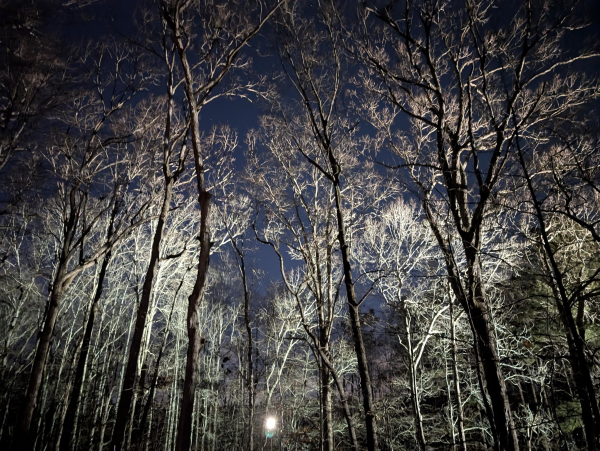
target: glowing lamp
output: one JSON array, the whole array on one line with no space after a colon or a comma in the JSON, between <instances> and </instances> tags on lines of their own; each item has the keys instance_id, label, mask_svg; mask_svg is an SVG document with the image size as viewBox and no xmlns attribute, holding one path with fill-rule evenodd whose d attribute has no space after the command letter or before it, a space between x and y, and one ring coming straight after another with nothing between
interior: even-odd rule
<instances>
[{"instance_id":1,"label":"glowing lamp","mask_svg":"<svg viewBox=\"0 0 600 451\"><path fill-rule=\"evenodd\" d=\"M265 432L267 438L271 438L274 434L274 430L276 426L276 419L273 417L268 417L265 422L265 427L266 431Z\"/></svg>"}]
</instances>

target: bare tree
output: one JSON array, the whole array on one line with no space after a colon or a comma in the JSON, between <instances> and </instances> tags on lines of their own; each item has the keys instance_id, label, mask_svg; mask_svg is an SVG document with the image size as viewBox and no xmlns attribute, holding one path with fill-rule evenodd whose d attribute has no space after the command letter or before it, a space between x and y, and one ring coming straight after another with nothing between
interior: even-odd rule
<instances>
[{"instance_id":1,"label":"bare tree","mask_svg":"<svg viewBox=\"0 0 600 451\"><path fill-rule=\"evenodd\" d=\"M584 318L587 301L597 296L597 284L600 268L591 261L590 248L597 252L600 242L595 239L594 210L586 208L584 212L576 201L572 202L577 191L576 185L585 186L586 182L576 178L569 180L561 175L571 166L569 160L573 155L563 150L564 157L560 157L552 147L548 153L542 150L547 146L541 136L519 137L516 150L528 196L529 212L535 219L538 233L528 234L542 251L541 272L552 291L563 326L570 356L569 360L581 409L585 439L589 450L595 449L599 444L600 412L590 368L594 366L594 359L588 357L585 335ZM587 171L580 164L574 172ZM581 157L586 158L583 151Z\"/></svg>"},{"instance_id":2,"label":"bare tree","mask_svg":"<svg viewBox=\"0 0 600 451\"><path fill-rule=\"evenodd\" d=\"M244 432L246 438L245 446L248 451L254 450L254 418L256 399L255 364L254 357L255 349L251 316L251 297L249 275L247 264L247 244L248 240L245 235L249 231L252 212L250 198L242 194L239 188L230 195L229 202L225 203L219 211L219 218L222 223L234 252L241 279L243 294L243 309L244 325L247 337L246 360L247 367L245 371L246 376L247 404L248 413L246 430Z\"/></svg>"},{"instance_id":3,"label":"bare tree","mask_svg":"<svg viewBox=\"0 0 600 451\"><path fill-rule=\"evenodd\" d=\"M148 266L144 280L140 302L137 312L134 332L129 351L127 365L117 411L117 415L111 443L115 449L122 449L127 421L130 410L140 363L140 353L153 290L153 284L159 270L162 244L169 213L172 207L172 199L175 186L184 170L184 166L188 153L186 137L188 129L186 124L178 124L175 97L177 89L182 83L176 77L176 54L173 44L167 41L168 33L164 29L162 40L163 46L156 51L166 69L166 89L164 121L162 136L161 162L163 182L162 190L163 194L157 225L154 233Z\"/></svg>"},{"instance_id":4,"label":"bare tree","mask_svg":"<svg viewBox=\"0 0 600 451\"><path fill-rule=\"evenodd\" d=\"M387 304L398 311L399 318L398 336L401 345L406 352L409 383L416 442L423 451L427 448L420 403L419 368L429 340L435 336L438 321L449 307L448 303L440 287L437 250L434 244L434 238L429 231L423 229L419 211L413 206L398 202L391 205L378 216L378 220L368 221L356 252L364 272L376 285L376 290L381 293ZM434 303L442 301L441 305L426 306L425 301L428 297ZM435 297L436 290L442 294Z\"/></svg>"},{"instance_id":5,"label":"bare tree","mask_svg":"<svg viewBox=\"0 0 600 451\"><path fill-rule=\"evenodd\" d=\"M358 444L347 401L347 396L334 366L330 349L333 329L342 300L341 286L343 279L338 255L335 250L337 239L337 230L335 222L335 201L329 181L302 156L297 153L283 122L278 124L271 119L262 132L271 156L260 157L255 153L250 161L248 178L254 198L266 220L264 226L253 224L257 239L262 243L271 246L278 258L281 277L289 294L296 302L306 334L317 358L320 374L320 390L323 415L321 422L323 449L335 448L333 429L331 379L335 381L344 410L350 442L357 449ZM292 256L292 262L286 261L285 254Z\"/></svg>"},{"instance_id":6,"label":"bare tree","mask_svg":"<svg viewBox=\"0 0 600 451\"><path fill-rule=\"evenodd\" d=\"M243 8L239 2L216 2L168 1L161 2L163 15L171 32L182 68L190 124L191 144L196 172L198 196L201 212L201 225L199 238L201 245L196 283L189 299L188 320L188 354L176 449L180 451L190 449L191 423L194 401L194 394L198 372L197 361L201 343L197 311L202 300L205 288L211 244L210 235L210 209L211 195L205 182L205 154L201 140L199 114L202 107L219 96L227 95L232 96L254 86L234 84L220 92L216 91L231 70L245 63L238 58L241 50L257 34L279 6L279 2L269 9L259 1L257 19L251 8L244 15L238 10ZM195 52L194 60L190 61L191 52Z\"/></svg>"},{"instance_id":7,"label":"bare tree","mask_svg":"<svg viewBox=\"0 0 600 451\"><path fill-rule=\"evenodd\" d=\"M498 357L497 339L481 273L482 224L502 186L506 164L517 141L517 132L542 126L579 103L593 88L584 83L574 89L572 77L560 71L572 63L594 56L588 52L569 54L563 47L565 31L578 25L569 15L569 11L547 10L526 2L508 17L504 14L502 19L494 13L495 2L490 2L451 6L428 2L365 9L360 36L354 41L356 53L370 70L358 79L374 96L367 115L379 131L381 140L400 157L400 167L405 167L423 203L429 222L444 256L453 292L469 318L475 339L474 348L481 365L483 394L495 446L500 449L518 449L519 445L507 393L505 379ZM465 267L458 267L454 249L448 237L450 231L459 235L466 259ZM409 134L401 132L397 124L399 114L409 119L411 129ZM495 19L510 24L508 33L492 27ZM378 34L366 32L374 26L379 28ZM379 108L381 98L387 102L387 106Z\"/></svg>"},{"instance_id":8,"label":"bare tree","mask_svg":"<svg viewBox=\"0 0 600 451\"><path fill-rule=\"evenodd\" d=\"M48 160L56 178L56 194L49 204L55 209L48 212L56 219L56 228L46 232L53 234L58 244L57 256L52 281L49 285L49 299L43 327L37 345L30 381L18 426L18 443L27 439L44 371L47 356L62 298L74 278L102 258L116 242L122 240L143 216L144 206L132 201L114 224L111 238L97 243L90 238L97 230L100 218L112 209L111 202L121 198L106 192L106 178L114 174L107 152L118 150L136 131L120 125L116 119L123 107L143 85L145 73L127 75L127 68L119 65L129 56L126 48L114 52L108 47L99 50L96 75L92 84L95 94L83 93L73 99L73 116L65 116L66 134L55 136L55 145L48 150ZM122 155L114 154L118 162L133 169L125 183L114 183L114 189L120 191L138 176L135 170L140 162L130 159L123 161ZM102 57L113 58L118 71L105 78Z\"/></svg>"},{"instance_id":9,"label":"bare tree","mask_svg":"<svg viewBox=\"0 0 600 451\"><path fill-rule=\"evenodd\" d=\"M376 172L368 173L369 180L358 176L357 165L363 164L362 177L366 176L367 165L357 159L356 124L344 107L344 100L347 95L348 73L334 7L328 4L321 4L316 14L320 21L304 18L300 9L294 8L286 9L281 20L279 50L284 74L294 88L298 97L297 110L288 111L283 107L279 106L283 129L287 131L289 143L330 184L335 206L335 220L351 326L361 382L367 439L367 449L378 449L376 419L367 357L362 336L360 313L360 306L366 295L361 298L357 297L353 272L352 254L350 249L355 222L370 208L374 208L390 194L387 189L375 188ZM299 117L292 117L297 111L301 112ZM309 42L304 37L309 35L313 37Z\"/></svg>"}]
</instances>

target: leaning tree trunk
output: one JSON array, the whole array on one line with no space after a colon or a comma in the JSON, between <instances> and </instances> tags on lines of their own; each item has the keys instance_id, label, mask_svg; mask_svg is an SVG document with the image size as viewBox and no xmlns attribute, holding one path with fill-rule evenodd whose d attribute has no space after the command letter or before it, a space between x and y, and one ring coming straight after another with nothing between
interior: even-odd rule
<instances>
[{"instance_id":1,"label":"leaning tree trunk","mask_svg":"<svg viewBox=\"0 0 600 451\"><path fill-rule=\"evenodd\" d=\"M540 234L545 256L545 262L548 271L551 275L549 283L552 289L563 325L569 349L569 360L575 381L581 408L581 414L588 448L590 451L598 449L600 445L600 410L596 398L596 394L585 354L585 343L572 313L570 301L565 285L562 272L559 267L552 247L540 201L539 201L529 172L526 165L521 147L517 141L517 154L524 175L540 228Z\"/></svg>"},{"instance_id":2,"label":"leaning tree trunk","mask_svg":"<svg viewBox=\"0 0 600 451\"><path fill-rule=\"evenodd\" d=\"M15 436L15 449L29 449L31 442L30 428L46 365L46 361L59 310L61 298L74 276L69 276L67 270L69 255L69 248L72 242L78 224L77 193L78 186L74 186L69 193L69 214L64 224L65 232L55 276L51 288L50 296L43 327L37 345L31 374L26 394L25 402L18 421Z\"/></svg>"},{"instance_id":3,"label":"leaning tree trunk","mask_svg":"<svg viewBox=\"0 0 600 451\"><path fill-rule=\"evenodd\" d=\"M520 448L513 420L504 377L499 361L498 349L495 331L488 305L485 301L480 263L472 248L465 246L468 266L468 282L467 309L475 333L476 349L483 369L485 383L493 414L492 422L497 435L498 446L501 450L516 451Z\"/></svg>"},{"instance_id":4,"label":"leaning tree trunk","mask_svg":"<svg viewBox=\"0 0 600 451\"><path fill-rule=\"evenodd\" d=\"M73 430L80 398L91 340L95 322L95 318L98 312L99 305L99 301L102 295L104 281L111 256L109 252L103 259L96 287L89 314L84 327L84 334L82 341L76 366L75 377L73 383L73 389L68 402L68 406L63 426L59 433L59 449L63 451L68 451L71 447L71 440L73 436Z\"/></svg>"},{"instance_id":5,"label":"leaning tree trunk","mask_svg":"<svg viewBox=\"0 0 600 451\"><path fill-rule=\"evenodd\" d=\"M50 346L59 310L61 298L66 288L64 280L65 269L64 266L66 262L60 262L50 298L43 327L36 350L30 379L26 395L25 403L18 422L15 437L15 450L26 450L30 448L31 444L30 428L38 397L45 369L46 360Z\"/></svg>"},{"instance_id":6,"label":"leaning tree trunk","mask_svg":"<svg viewBox=\"0 0 600 451\"><path fill-rule=\"evenodd\" d=\"M91 339L95 323L95 318L98 312L99 302L103 292L104 281L106 277L107 269L111 259L112 252L110 249L103 258L95 288L89 313L84 323L84 335L79 348L75 354L77 361L73 384L72 392L69 397L69 391L67 391L67 398L65 401L68 405L65 416L59 427L59 431L56 445L59 450L67 451L71 448L74 431L85 372ZM108 231L106 237L107 242L113 238L115 231L115 220L120 209L120 203L115 197L109 221Z\"/></svg>"},{"instance_id":7,"label":"leaning tree trunk","mask_svg":"<svg viewBox=\"0 0 600 451\"><path fill-rule=\"evenodd\" d=\"M338 238L341 250L345 285L346 289L349 308L351 329L353 335L355 351L357 358L360 379L363 398L363 406L365 413L365 421L367 436L367 450L374 451L378 449L376 420L373 403L372 394L372 387L368 367L368 363L362 332L360 318L359 306L354 288L349 252L349 246L346 240L346 233L343 215L339 176L339 169L334 173L334 184L336 204L336 209L338 225ZM335 160L330 149L330 156L333 168L339 168L339 166Z\"/></svg>"},{"instance_id":8,"label":"leaning tree trunk","mask_svg":"<svg viewBox=\"0 0 600 451\"><path fill-rule=\"evenodd\" d=\"M80 185L75 183L69 194L69 213L63 224L64 230L64 235L55 276L52 284L43 327L37 345L25 401L18 420L15 434L14 445L16 450L25 450L31 447L32 434L30 433L31 423L42 383L43 375L46 369L46 362L58 316L61 301L63 296L76 276L96 264L96 259L102 258L116 242L106 241L95 254L95 258L80 262L69 270L74 249L71 247L82 237L76 238L76 233L81 217L81 203L77 199Z\"/></svg>"},{"instance_id":9,"label":"leaning tree trunk","mask_svg":"<svg viewBox=\"0 0 600 451\"><path fill-rule=\"evenodd\" d=\"M187 324L188 338L188 346L186 368L177 434L176 451L187 451L191 447L192 418L198 373L198 366L202 339L200 335L199 309L205 290L210 254L209 225L210 204L211 194L205 191L200 193L201 217L200 244L201 246L197 276L193 290L188 300Z\"/></svg>"},{"instance_id":10,"label":"leaning tree trunk","mask_svg":"<svg viewBox=\"0 0 600 451\"><path fill-rule=\"evenodd\" d=\"M128 416L130 411L134 393L136 376L138 369L138 362L151 299L153 282L158 272L160 261L160 249L171 201L174 182L174 178L166 176L166 182L162 205L153 240L149 264L142 289L142 294L136 317L136 321L123 382L111 443L112 451L122 450Z\"/></svg>"}]
</instances>

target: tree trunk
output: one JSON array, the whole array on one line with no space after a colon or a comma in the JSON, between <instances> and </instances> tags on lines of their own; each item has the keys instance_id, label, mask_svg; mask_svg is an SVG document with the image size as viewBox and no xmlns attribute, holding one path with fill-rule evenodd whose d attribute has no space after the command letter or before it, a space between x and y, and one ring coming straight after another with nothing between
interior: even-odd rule
<instances>
[{"instance_id":1,"label":"tree trunk","mask_svg":"<svg viewBox=\"0 0 600 451\"><path fill-rule=\"evenodd\" d=\"M137 313L135 326L130 349L119 402L117 412L116 420L111 442L112 451L122 450L128 416L134 393L135 383L138 367L138 363L152 293L153 282L159 270L160 248L171 201L174 178L167 176L162 206L153 240L149 265L146 274L142 290L142 294Z\"/></svg>"},{"instance_id":2,"label":"tree trunk","mask_svg":"<svg viewBox=\"0 0 600 451\"><path fill-rule=\"evenodd\" d=\"M323 451L332 451L334 448L333 425L332 410L332 401L330 379L330 372L327 366L322 361L320 366L321 378L321 393L322 397L321 399L323 411L323 423L322 427L323 431Z\"/></svg>"},{"instance_id":3,"label":"tree trunk","mask_svg":"<svg viewBox=\"0 0 600 451\"><path fill-rule=\"evenodd\" d=\"M401 312L403 317L402 326L404 337L405 335L408 357L408 364L410 383L411 401L415 430L416 440L421 450L426 451L426 443L424 435L422 417L420 407L417 378L417 371L415 363L415 358L412 343L412 338L410 328L410 318L404 301L400 298L399 303Z\"/></svg>"},{"instance_id":4,"label":"tree trunk","mask_svg":"<svg viewBox=\"0 0 600 451\"><path fill-rule=\"evenodd\" d=\"M574 330L575 322L570 308L565 308L556 292L557 297L556 302L560 317L563 323L569 351L569 360L575 383L575 388L580 402L581 410L581 415L584 426L585 437L589 451L598 450L598 431L600 431L600 423L598 414L594 412L594 404L597 410L597 406L593 385L585 357L584 351L580 352L577 345L577 341L581 340ZM588 391L588 386L592 386L591 395ZM589 381L585 378L587 374Z\"/></svg>"},{"instance_id":5,"label":"tree trunk","mask_svg":"<svg viewBox=\"0 0 600 451\"><path fill-rule=\"evenodd\" d=\"M43 328L41 332L35 355L31 374L25 400L24 406L18 422L15 440L15 450L29 450L31 446L30 428L33 415L35 410L45 368L46 360L49 350L59 310L61 297L66 287L63 279L65 272L64 266L67 262L61 261L59 265L50 297Z\"/></svg>"},{"instance_id":6,"label":"tree trunk","mask_svg":"<svg viewBox=\"0 0 600 451\"><path fill-rule=\"evenodd\" d=\"M517 139L517 153L535 211L540 229L540 233L545 256L545 262L550 276L548 282L552 289L563 325L569 348L569 360L575 381L582 412L582 418L587 445L590 451L597 449L600 445L600 411L596 398L596 394L585 354L585 342L579 331L577 324L572 314L570 300L563 279L563 275L556 261L548 233L545 218L525 161L522 150ZM582 311L584 306L580 304L578 308Z\"/></svg>"},{"instance_id":7,"label":"tree trunk","mask_svg":"<svg viewBox=\"0 0 600 451\"><path fill-rule=\"evenodd\" d=\"M185 377L177 434L176 451L188 451L191 445L192 417L198 373L198 364L202 339L200 335L199 308L204 295L210 255L209 224L211 194L205 191L200 193L201 219L200 242L201 246L197 277L193 290L188 300L187 324L188 338L188 346ZM197 173L197 177L202 176Z\"/></svg>"},{"instance_id":8,"label":"tree trunk","mask_svg":"<svg viewBox=\"0 0 600 451\"><path fill-rule=\"evenodd\" d=\"M84 327L84 333L76 367L75 378L73 384L73 390L71 394L62 431L60 435L59 449L63 451L69 451L71 447L71 439L80 398L91 340L95 318L97 314L99 306L99 301L102 295L104 281L111 256L110 251L103 259L93 299L88 318Z\"/></svg>"},{"instance_id":9,"label":"tree trunk","mask_svg":"<svg viewBox=\"0 0 600 451\"><path fill-rule=\"evenodd\" d=\"M473 288L474 294L469 303L469 310L471 314L471 320L475 333L476 348L484 373L484 379L494 418L489 419L493 425L497 435L497 444L501 450L518 451L519 446L508 398L504 377L500 366L495 333L488 306L485 302L481 288L481 278L477 277ZM469 265L470 269L475 265Z\"/></svg>"},{"instance_id":10,"label":"tree trunk","mask_svg":"<svg viewBox=\"0 0 600 451\"><path fill-rule=\"evenodd\" d=\"M454 384L454 389L457 406L457 420L459 432L459 438L462 451L467 451L466 442L466 438L464 428L464 417L463 406L461 398L460 382L459 377L457 360L458 352L458 348L456 343L455 324L455 320L453 312L453 302L450 298L450 310L451 330L452 352L452 369Z\"/></svg>"},{"instance_id":11,"label":"tree trunk","mask_svg":"<svg viewBox=\"0 0 600 451\"><path fill-rule=\"evenodd\" d=\"M201 343L199 316L199 307L202 301L205 288L210 256L210 211L211 195L206 189L204 174L204 167L199 122L199 108L197 102L197 96L194 90L194 82L191 68L187 59L186 50L181 34L179 14L180 10L176 9L174 18L168 17L174 34L174 38L184 73L186 98L189 109L190 127L199 202L201 211L200 241L200 252L197 275L193 290L188 299L187 328L188 336L188 348L182 401L177 431L176 451L186 451L190 449L191 443L192 416L195 397L195 391L198 375L198 362Z\"/></svg>"},{"instance_id":12,"label":"tree trunk","mask_svg":"<svg viewBox=\"0 0 600 451\"><path fill-rule=\"evenodd\" d=\"M470 323L474 338L474 351L478 367L483 371L483 377L479 377L479 383L486 408L486 412L494 440L494 445L497 449L511 451L519 451L519 445L508 399L505 382L499 363L496 338L494 328L487 303L483 286L478 246L471 243L477 242L476 237L480 226L472 225L470 232L461 232L462 242L465 251L467 274L466 287L463 287L463 282L452 251L439 229L430 206L427 195L423 203L428 221L442 251L448 272L450 285L455 296L466 313ZM460 232L462 228L459 219L455 219L456 226ZM461 216L456 212L456 218ZM462 208L467 209L463 204Z\"/></svg>"},{"instance_id":13,"label":"tree trunk","mask_svg":"<svg viewBox=\"0 0 600 451\"><path fill-rule=\"evenodd\" d=\"M70 397L72 390L75 375L68 374L66 380L66 384L64 388L64 398L61 404L61 409L56 411L52 426L52 442L56 451L58 451L60 443L66 416L70 402ZM76 362L81 349L82 340L77 340L70 364L67 373L71 372L76 366ZM55 389L52 398L57 400L58 390L61 385L61 379L62 369L64 362L65 354L59 370L59 377L55 384ZM68 341L72 341L72 332L75 322L71 327L71 333ZM68 348L68 342L65 342L65 348ZM56 432L53 431L56 427Z\"/></svg>"},{"instance_id":14,"label":"tree trunk","mask_svg":"<svg viewBox=\"0 0 600 451\"><path fill-rule=\"evenodd\" d=\"M255 404L254 383L253 350L253 343L252 330L250 322L249 309L249 293L247 283L244 258L243 255L238 252L240 257L240 267L242 275L244 291L244 320L248 339L247 348L247 373L248 407L248 411L247 448L248 451L253 451L254 445L254 408Z\"/></svg>"},{"instance_id":15,"label":"tree trunk","mask_svg":"<svg viewBox=\"0 0 600 451\"><path fill-rule=\"evenodd\" d=\"M253 344L252 329L250 321L250 294L248 288L244 254L243 249L240 249L232 236L230 235L231 244L235 252L242 280L242 284L244 292L244 321L247 337L247 368L246 387L248 391L248 420L246 434L246 447L247 451L252 451L254 446L254 414L255 400L253 354Z\"/></svg>"},{"instance_id":16,"label":"tree trunk","mask_svg":"<svg viewBox=\"0 0 600 451\"><path fill-rule=\"evenodd\" d=\"M365 413L365 421L367 436L367 447L369 451L374 451L378 449L376 420L373 403L372 394L372 387L368 367L368 362L361 329L359 306L355 293L349 253L349 246L346 240L346 233L343 215L339 176L339 165L335 160L331 149L329 149L329 156L331 165L335 172L334 177L334 183L338 229L338 238L341 250L345 285L348 300L351 328L353 335L355 351L357 359L363 398L363 406Z\"/></svg>"},{"instance_id":17,"label":"tree trunk","mask_svg":"<svg viewBox=\"0 0 600 451\"><path fill-rule=\"evenodd\" d=\"M189 120L201 216L200 237L200 254L196 281L189 299L187 322L188 340L189 340L182 402L177 432L176 451L188 451L191 443L192 416L195 396L194 396L198 373L198 362L201 343L198 310L204 294L210 255L210 211L211 195L206 188L204 174L205 168L203 159L199 121L199 110L209 99L212 92L221 82L233 65L240 51L257 33L283 2L278 2L271 10L266 13L255 27L248 31L233 39L231 48L225 51L215 70L203 81L204 85L199 86L194 79L193 68L189 63L186 52L190 43L190 38L183 26L181 14L190 6L190 2L177 2L173 9L165 2L161 2L163 6L163 17L173 33L172 37L177 50L183 71L184 87L189 114ZM203 96L203 104L198 102L198 96Z\"/></svg>"},{"instance_id":18,"label":"tree trunk","mask_svg":"<svg viewBox=\"0 0 600 451\"><path fill-rule=\"evenodd\" d=\"M349 439L353 450L358 451L359 449L354 426L352 422L352 416L349 405L347 400L348 396L347 397L346 391L335 371L332 370L331 373L334 379L341 401L344 413L345 418L347 423Z\"/></svg>"},{"instance_id":19,"label":"tree trunk","mask_svg":"<svg viewBox=\"0 0 600 451\"><path fill-rule=\"evenodd\" d=\"M143 431L150 415L154 398L160 370L160 367L166 345L170 327L178 294L185 281L185 273L173 297L173 301L167 322L165 326L163 338L159 353L156 361L154 373L152 379L147 401L144 407L137 433L134 437L134 442L136 443L140 442L143 437ZM151 429L151 423L148 428ZM146 440L146 445L149 443Z\"/></svg>"}]
</instances>

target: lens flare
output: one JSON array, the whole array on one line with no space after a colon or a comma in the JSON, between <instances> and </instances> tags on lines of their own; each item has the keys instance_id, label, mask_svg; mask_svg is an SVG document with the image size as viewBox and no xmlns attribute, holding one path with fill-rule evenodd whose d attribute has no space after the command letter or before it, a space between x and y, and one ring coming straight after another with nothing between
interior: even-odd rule
<instances>
[{"instance_id":1,"label":"lens flare","mask_svg":"<svg viewBox=\"0 0 600 451\"><path fill-rule=\"evenodd\" d=\"M267 429L274 429L276 425L276 419L272 417L270 417L266 419L265 425Z\"/></svg>"}]
</instances>

